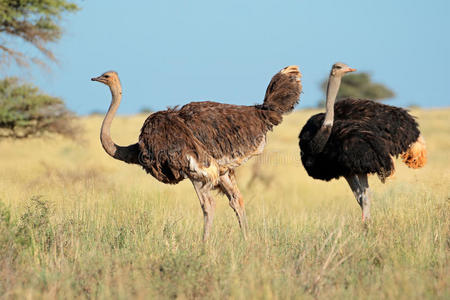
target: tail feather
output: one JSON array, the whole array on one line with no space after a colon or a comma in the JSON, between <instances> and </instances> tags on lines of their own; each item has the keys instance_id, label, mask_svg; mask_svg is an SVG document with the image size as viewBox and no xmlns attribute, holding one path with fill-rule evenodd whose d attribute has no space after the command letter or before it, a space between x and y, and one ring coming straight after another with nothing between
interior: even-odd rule
<instances>
[{"instance_id":1,"label":"tail feather","mask_svg":"<svg viewBox=\"0 0 450 300\"><path fill-rule=\"evenodd\" d=\"M299 97L302 90L301 79L301 74L297 66L292 65L283 69L274 76L273 77L267 88L265 98L262 107L265 109L273 111L282 114L292 111L299 100Z\"/></svg>"},{"instance_id":2,"label":"tail feather","mask_svg":"<svg viewBox=\"0 0 450 300\"><path fill-rule=\"evenodd\" d=\"M413 168L418 168L422 167L426 164L427 158L427 153L426 146L424 138L420 135L417 140L417 141L412 144L408 149L408 150L401 154L401 157L403 161L408 167Z\"/></svg>"}]
</instances>

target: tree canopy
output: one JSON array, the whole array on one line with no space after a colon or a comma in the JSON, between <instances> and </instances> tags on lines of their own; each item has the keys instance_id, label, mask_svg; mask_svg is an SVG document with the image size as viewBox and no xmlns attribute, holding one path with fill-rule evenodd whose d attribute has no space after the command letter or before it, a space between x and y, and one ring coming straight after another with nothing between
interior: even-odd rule
<instances>
[{"instance_id":1,"label":"tree canopy","mask_svg":"<svg viewBox=\"0 0 450 300\"><path fill-rule=\"evenodd\" d=\"M79 134L79 129L72 121L74 116L66 107L63 101L59 98L50 96L43 93L36 87L30 84L21 84L19 79L10 77L0 80L0 138L5 137L21 138L38 135L48 132L56 133L73 138Z\"/></svg>"},{"instance_id":2,"label":"tree canopy","mask_svg":"<svg viewBox=\"0 0 450 300\"><path fill-rule=\"evenodd\" d=\"M378 101L394 97L395 95L393 91L384 85L382 84L372 82L370 74L362 72L364 73L360 73L350 74L343 76L339 91L337 96L337 100L344 98L351 97L363 99L368 99ZM326 93L328 79L325 79L321 84L321 89ZM324 103L323 99L319 104L321 107Z\"/></svg>"},{"instance_id":3,"label":"tree canopy","mask_svg":"<svg viewBox=\"0 0 450 300\"><path fill-rule=\"evenodd\" d=\"M11 45L16 38L37 48L39 52L49 59L55 61L55 57L47 44L60 40L62 29L59 25L62 15L67 12L73 12L78 10L78 6L71 1L63 0L0 0L0 63L8 61L12 58L18 64L22 66L27 66L30 60L36 63L43 63L43 60L36 57L27 57L22 50L19 50Z\"/></svg>"}]
</instances>

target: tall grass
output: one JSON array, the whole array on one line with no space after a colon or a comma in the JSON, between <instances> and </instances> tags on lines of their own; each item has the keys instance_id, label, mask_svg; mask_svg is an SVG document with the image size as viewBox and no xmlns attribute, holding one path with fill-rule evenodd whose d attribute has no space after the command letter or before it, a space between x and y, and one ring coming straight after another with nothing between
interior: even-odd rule
<instances>
[{"instance_id":1,"label":"tall grass","mask_svg":"<svg viewBox=\"0 0 450 300\"><path fill-rule=\"evenodd\" d=\"M292 114L268 136L268 145L263 156L252 160L238 171L238 181L245 197L250 230L249 241L242 240L236 218L224 197L217 195L218 208L210 240L205 244L201 242L202 214L191 184L185 181L176 186L162 185L138 168L111 159L103 151L98 140L101 117L89 117L82 120L86 133L86 143L78 144L62 139L51 140L5 141L0 143L0 292L1 298L178 298L182 299L203 298L326 299L335 298L400 299L449 298L450 202L450 174L448 150L450 145L450 127L448 120L450 110L413 110L417 115L429 149L429 164L421 170L412 170L398 162L396 176L383 186L375 176L370 178L373 199L371 224L362 226L359 206L344 181L320 182L308 177L300 163L296 136L306 120L313 112L305 111ZM113 125L112 132L117 143L126 144L135 141L145 116L119 117ZM260 175L247 186L255 171Z\"/></svg>"}]
</instances>

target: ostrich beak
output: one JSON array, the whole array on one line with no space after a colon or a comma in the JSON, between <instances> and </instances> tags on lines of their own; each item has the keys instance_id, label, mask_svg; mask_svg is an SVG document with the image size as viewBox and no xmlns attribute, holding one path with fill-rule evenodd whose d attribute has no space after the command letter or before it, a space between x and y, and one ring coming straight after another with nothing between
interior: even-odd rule
<instances>
[{"instance_id":1,"label":"ostrich beak","mask_svg":"<svg viewBox=\"0 0 450 300\"><path fill-rule=\"evenodd\" d=\"M96 81L104 84L108 84L107 83L106 79L102 76L97 77L91 78L92 81Z\"/></svg>"},{"instance_id":2,"label":"ostrich beak","mask_svg":"<svg viewBox=\"0 0 450 300\"><path fill-rule=\"evenodd\" d=\"M354 68L348 68L346 72L353 72L357 70Z\"/></svg>"}]
</instances>

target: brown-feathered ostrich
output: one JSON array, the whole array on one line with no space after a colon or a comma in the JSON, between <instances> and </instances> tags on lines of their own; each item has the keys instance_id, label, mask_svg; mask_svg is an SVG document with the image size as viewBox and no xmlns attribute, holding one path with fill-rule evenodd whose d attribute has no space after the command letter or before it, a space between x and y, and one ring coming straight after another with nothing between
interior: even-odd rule
<instances>
[{"instance_id":1,"label":"brown-feathered ostrich","mask_svg":"<svg viewBox=\"0 0 450 300\"><path fill-rule=\"evenodd\" d=\"M342 63L337 63L332 66L327 88L326 105L326 113L320 113L311 117L302 129L299 136L302 162L308 174L313 178L328 181L343 176L347 181L362 209L362 221L370 219L370 200L367 174L377 173L383 183L395 171L393 157L401 156L406 164L412 168L422 167L426 162L426 147L415 120L405 109L382 104L370 100L352 99L345 99L335 103L342 76L355 70Z\"/></svg>"},{"instance_id":2,"label":"brown-feathered ostrich","mask_svg":"<svg viewBox=\"0 0 450 300\"><path fill-rule=\"evenodd\" d=\"M275 75L268 86L263 104L254 106L241 106L210 102L192 102L180 108L169 109L151 114L144 123L137 143L125 147L116 145L110 135L110 126L121 101L122 91L118 75L113 70L91 80L106 84L110 89L112 96L112 102L102 124L100 139L105 151L114 158L128 163L141 165L149 173L158 180L164 183L175 184L187 178L191 180L201 204L204 216L204 240L208 239L214 215L215 203L211 193L216 188L228 197L230 205L236 214L245 239L247 234L247 223L243 199L236 183L234 169L252 157L261 153L266 143L266 133L282 121L282 115L292 110L298 101L301 90L300 72L297 66L288 66Z\"/></svg>"}]
</instances>

